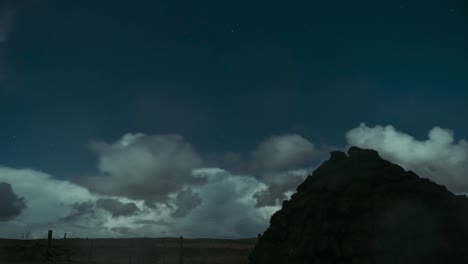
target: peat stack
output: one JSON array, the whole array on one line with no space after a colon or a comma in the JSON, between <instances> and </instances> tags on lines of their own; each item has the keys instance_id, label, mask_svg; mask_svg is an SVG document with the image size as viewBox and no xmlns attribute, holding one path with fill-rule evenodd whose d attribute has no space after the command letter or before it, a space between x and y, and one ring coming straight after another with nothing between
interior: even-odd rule
<instances>
[{"instance_id":1,"label":"peat stack","mask_svg":"<svg viewBox=\"0 0 468 264\"><path fill-rule=\"evenodd\" d=\"M249 258L249 264L274 264L351 263L355 264L364 263L415 264L420 263L468 263L468 197L461 195L454 195L444 187L381 158L375 150L352 147L348 150L348 155L339 151L330 152L331 157L318 168L302 183L297 187L297 191L289 201L284 201L281 209L271 217L270 226L263 234Z\"/></svg>"}]
</instances>

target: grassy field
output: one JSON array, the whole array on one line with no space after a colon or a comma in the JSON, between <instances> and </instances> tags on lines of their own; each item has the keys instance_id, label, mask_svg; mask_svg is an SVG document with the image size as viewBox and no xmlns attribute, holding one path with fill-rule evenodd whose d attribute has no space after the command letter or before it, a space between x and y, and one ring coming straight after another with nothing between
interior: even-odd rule
<instances>
[{"instance_id":1,"label":"grassy field","mask_svg":"<svg viewBox=\"0 0 468 264\"><path fill-rule=\"evenodd\" d=\"M257 238L247 239L183 239L183 248L181 252L179 238L136 238L132 239L54 239L47 257L47 240L26 240L0 239L0 263L5 264L13 263L18 264L31 264L48 262L59 263L129 264L179 264L182 251L184 264L246 264L248 255L257 241Z\"/></svg>"}]
</instances>

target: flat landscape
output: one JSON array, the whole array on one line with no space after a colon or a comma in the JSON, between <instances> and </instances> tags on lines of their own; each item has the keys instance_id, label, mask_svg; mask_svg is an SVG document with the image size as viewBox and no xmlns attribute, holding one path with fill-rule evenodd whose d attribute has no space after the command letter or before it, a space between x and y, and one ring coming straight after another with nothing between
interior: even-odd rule
<instances>
[{"instance_id":1,"label":"flat landscape","mask_svg":"<svg viewBox=\"0 0 468 264\"><path fill-rule=\"evenodd\" d=\"M247 263L248 255L257 242L257 238L239 239L183 239L181 251L180 238L171 238L143 238L121 239L80 239L70 238L53 240L49 251L47 247L47 239L31 240L0 239L0 263L6 263L31 264L48 262L59 263L129 264L180 264L182 255L184 264L242 264Z\"/></svg>"}]
</instances>

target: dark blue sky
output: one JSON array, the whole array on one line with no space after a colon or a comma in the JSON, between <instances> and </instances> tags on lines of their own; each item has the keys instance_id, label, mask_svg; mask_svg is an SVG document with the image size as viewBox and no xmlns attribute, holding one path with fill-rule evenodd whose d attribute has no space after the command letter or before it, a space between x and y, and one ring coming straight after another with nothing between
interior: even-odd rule
<instances>
[{"instance_id":1,"label":"dark blue sky","mask_svg":"<svg viewBox=\"0 0 468 264\"><path fill-rule=\"evenodd\" d=\"M15 10L1 29L7 37L1 44L3 76L0 85L0 161L3 166L30 167L51 173L59 177L95 169L96 157L87 147L91 140L113 142L127 132L151 134L179 133L205 155L214 155L230 151L248 153L263 139L282 133L298 133L316 144L345 145L345 132L363 122L373 125L392 125L418 138L425 138L430 127L437 126L454 130L457 138L466 138L468 131L467 117L468 111L468 5L462 1L323 1L319 3L312 1L148 1L57 1L46 0L4 4L3 10Z\"/></svg>"}]
</instances>

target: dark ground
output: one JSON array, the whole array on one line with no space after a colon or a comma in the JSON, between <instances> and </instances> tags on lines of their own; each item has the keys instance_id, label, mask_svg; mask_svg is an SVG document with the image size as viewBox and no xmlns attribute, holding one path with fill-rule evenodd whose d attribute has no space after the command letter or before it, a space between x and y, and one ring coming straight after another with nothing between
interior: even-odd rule
<instances>
[{"instance_id":1,"label":"dark ground","mask_svg":"<svg viewBox=\"0 0 468 264\"><path fill-rule=\"evenodd\" d=\"M13 263L30 264L49 262L58 263L64 263L125 264L165 264L180 263L180 238L145 238L123 239L79 239L69 238L67 239L53 239L48 261L46 258L47 246L47 239L30 240L0 239L0 263L5 264ZM183 239L183 248L184 264L240 264L247 263L248 256L258 239L238 239L234 240L224 239Z\"/></svg>"}]
</instances>

